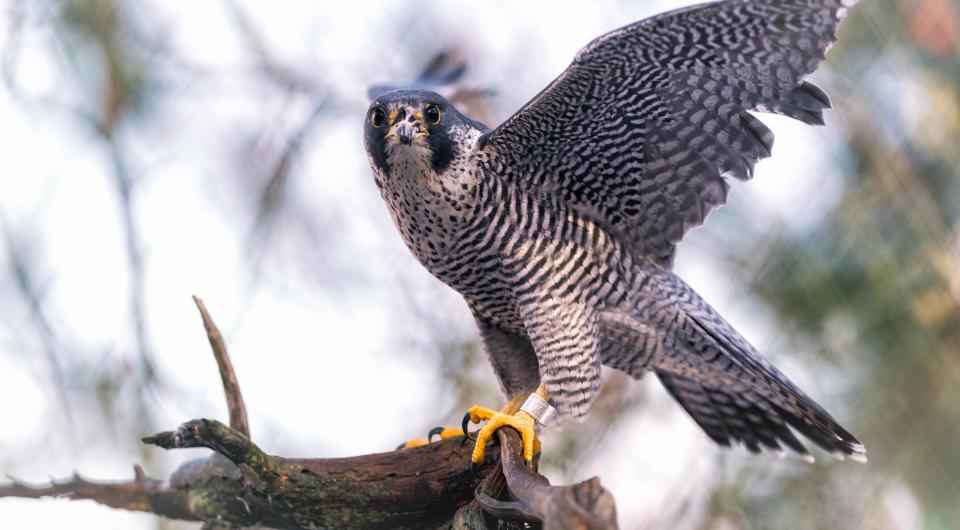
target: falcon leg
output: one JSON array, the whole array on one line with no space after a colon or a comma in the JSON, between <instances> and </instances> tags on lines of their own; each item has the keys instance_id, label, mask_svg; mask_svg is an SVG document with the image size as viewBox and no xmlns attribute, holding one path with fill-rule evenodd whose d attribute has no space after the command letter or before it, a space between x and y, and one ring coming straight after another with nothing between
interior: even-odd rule
<instances>
[{"instance_id":1,"label":"falcon leg","mask_svg":"<svg viewBox=\"0 0 960 530\"><path fill-rule=\"evenodd\" d=\"M535 430L537 419L525 410L520 410L528 398L521 395L510 399L503 409L499 412L484 407L476 406L471 407L464 418L464 433L469 422L476 423L486 420L488 422L476 433L476 442L472 455L472 464L474 469L484 462L484 451L487 444L498 429L505 426L513 427L520 433L523 444L523 455L526 462L530 464L540 445ZM534 394L545 402L547 398L546 390L541 385Z\"/></svg>"}]
</instances>

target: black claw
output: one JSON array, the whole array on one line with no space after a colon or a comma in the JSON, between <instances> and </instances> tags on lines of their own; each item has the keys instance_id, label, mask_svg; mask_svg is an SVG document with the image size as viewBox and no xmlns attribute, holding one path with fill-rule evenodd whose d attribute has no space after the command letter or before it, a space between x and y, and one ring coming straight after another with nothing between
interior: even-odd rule
<instances>
[{"instance_id":1,"label":"black claw","mask_svg":"<svg viewBox=\"0 0 960 530\"><path fill-rule=\"evenodd\" d=\"M470 468L470 474L475 478L480 478L479 470L480 470L479 466L475 463L471 461Z\"/></svg>"},{"instance_id":2,"label":"black claw","mask_svg":"<svg viewBox=\"0 0 960 530\"><path fill-rule=\"evenodd\" d=\"M406 442L405 442L398 445L395 450L400 450L406 448Z\"/></svg>"},{"instance_id":3,"label":"black claw","mask_svg":"<svg viewBox=\"0 0 960 530\"><path fill-rule=\"evenodd\" d=\"M428 443L432 443L432 438L435 436L440 436L444 429L443 427L436 427L432 429L431 429L428 434Z\"/></svg>"},{"instance_id":4,"label":"black claw","mask_svg":"<svg viewBox=\"0 0 960 530\"><path fill-rule=\"evenodd\" d=\"M468 430L468 426L471 419L469 412L464 415L462 422L462 429L465 435L465 439L475 440L471 434Z\"/></svg>"}]
</instances>

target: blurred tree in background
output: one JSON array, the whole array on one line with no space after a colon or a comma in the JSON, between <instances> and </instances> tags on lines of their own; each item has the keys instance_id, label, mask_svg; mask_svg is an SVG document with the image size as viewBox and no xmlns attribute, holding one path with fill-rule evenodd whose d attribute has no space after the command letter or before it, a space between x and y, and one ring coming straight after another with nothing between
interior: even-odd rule
<instances>
[{"instance_id":1,"label":"blurred tree in background","mask_svg":"<svg viewBox=\"0 0 960 530\"><path fill-rule=\"evenodd\" d=\"M600 2L548 17L549 2L490 8L397 0L363 6L121 0L15 0L5 3L0 41L0 132L8 159L0 176L0 382L3 425L22 425L0 435L0 469L28 478L67 473L76 464L88 475L108 477L136 459L162 477L174 463L138 444L139 437L190 417L222 415L216 383L188 295L197 290L223 319L257 432L265 432L275 451L327 456L385 449L441 423L453 423L473 402L496 404L500 399L465 306L407 256L372 185L359 139L367 84L408 80L438 51L451 50L471 67L455 100L492 126L540 89L582 45L603 31L687 2ZM821 453L815 465L716 449L650 379L638 384L611 372L591 419L547 435L544 468L562 482L599 474L617 497L625 528L960 528L960 223L960 7L953 0L863 0L848 18L826 68L815 77L835 101L826 129L809 130L773 120L779 139L772 161L761 163L756 181L733 188L730 203L681 247L679 267L684 277L716 284L711 301L868 445L869 465L838 463ZM319 408L356 400L353 410L318 413ZM395 419L381 420L383 402L395 407ZM30 509L3 499L0 512ZM142 527L179 525L140 517ZM345 422L366 415L378 427Z\"/></svg>"},{"instance_id":2,"label":"blurred tree in background","mask_svg":"<svg viewBox=\"0 0 960 530\"><path fill-rule=\"evenodd\" d=\"M877 0L859 5L841 31L842 39L832 52L831 93L835 108L829 138L821 147L840 189L811 199L824 202L809 208L820 210L811 221L779 230L750 230L751 237L725 238L728 269L789 329L789 350L815 357L810 360L829 380L842 373L831 386L842 417L857 418L851 427L869 445L870 465L860 468L827 463L772 482L763 470L740 468L731 483L719 485L712 497L713 517L733 522L735 526L834 528L838 526L868 528L915 527L948 529L960 527L960 454L957 449L960 414L960 192L960 89L960 35L957 31L958 6L946 0ZM746 217L729 224L751 224Z\"/></svg>"}]
</instances>

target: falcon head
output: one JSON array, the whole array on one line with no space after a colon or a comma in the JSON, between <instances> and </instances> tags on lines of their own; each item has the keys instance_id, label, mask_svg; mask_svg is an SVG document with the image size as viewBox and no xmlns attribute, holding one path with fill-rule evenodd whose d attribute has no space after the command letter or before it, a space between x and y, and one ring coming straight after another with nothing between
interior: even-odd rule
<instances>
[{"instance_id":1,"label":"falcon head","mask_svg":"<svg viewBox=\"0 0 960 530\"><path fill-rule=\"evenodd\" d=\"M366 149L372 165L383 175L397 174L407 168L423 171L431 170L441 175L456 157L462 147L470 129L478 129L483 127L462 114L437 93L425 90L400 89L387 92L378 96L371 104L366 115L364 134Z\"/></svg>"}]
</instances>

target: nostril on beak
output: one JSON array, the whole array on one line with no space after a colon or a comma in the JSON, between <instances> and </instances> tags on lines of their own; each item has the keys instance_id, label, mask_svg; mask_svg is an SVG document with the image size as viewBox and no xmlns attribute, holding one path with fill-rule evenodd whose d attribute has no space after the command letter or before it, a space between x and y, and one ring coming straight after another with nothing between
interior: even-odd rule
<instances>
[{"instance_id":1,"label":"nostril on beak","mask_svg":"<svg viewBox=\"0 0 960 530\"><path fill-rule=\"evenodd\" d=\"M398 126L397 131L397 137L401 144L406 145L410 145L415 135L415 130L404 122Z\"/></svg>"}]
</instances>

